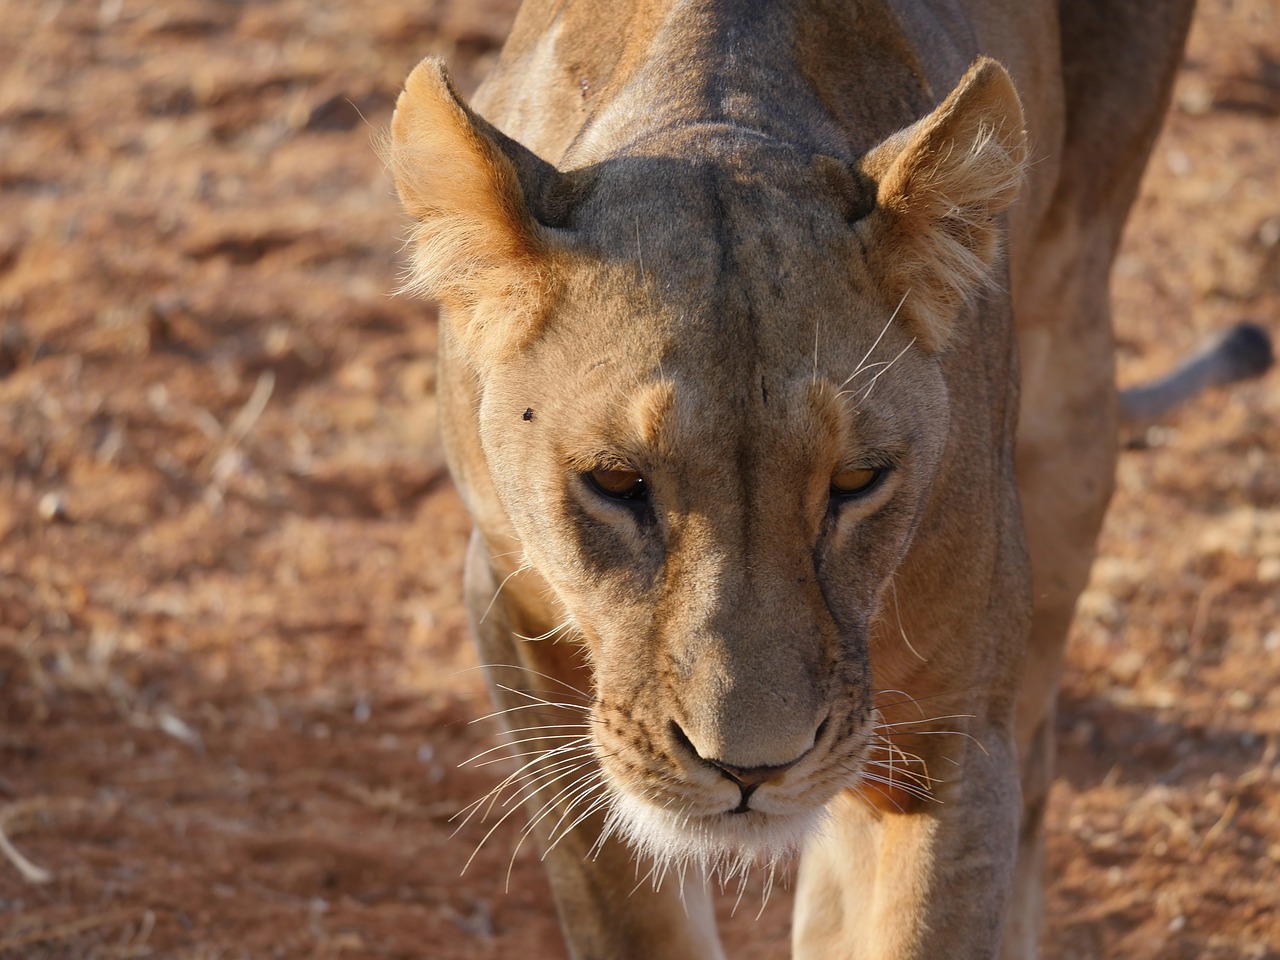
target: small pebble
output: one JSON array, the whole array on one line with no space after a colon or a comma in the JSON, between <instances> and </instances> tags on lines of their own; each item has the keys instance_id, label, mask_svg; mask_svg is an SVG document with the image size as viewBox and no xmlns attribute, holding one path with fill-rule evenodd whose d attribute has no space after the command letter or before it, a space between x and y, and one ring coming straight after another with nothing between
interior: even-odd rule
<instances>
[{"instance_id":1,"label":"small pebble","mask_svg":"<svg viewBox=\"0 0 1280 960\"><path fill-rule=\"evenodd\" d=\"M1175 176L1184 177L1192 173L1194 169L1193 163L1187 153L1178 149L1172 149L1167 152L1165 159L1169 169Z\"/></svg>"},{"instance_id":2,"label":"small pebble","mask_svg":"<svg viewBox=\"0 0 1280 960\"><path fill-rule=\"evenodd\" d=\"M356 723L363 724L367 722L371 716L371 706L368 700L364 698L359 698L353 708L353 718Z\"/></svg>"},{"instance_id":3,"label":"small pebble","mask_svg":"<svg viewBox=\"0 0 1280 960\"><path fill-rule=\"evenodd\" d=\"M1178 106L1186 113L1193 116L1199 116L1208 113L1213 107L1213 93L1207 86L1195 85L1186 88L1178 99Z\"/></svg>"},{"instance_id":4,"label":"small pebble","mask_svg":"<svg viewBox=\"0 0 1280 960\"><path fill-rule=\"evenodd\" d=\"M1280 245L1280 217L1271 217L1264 221L1259 227L1257 236L1262 245L1268 249Z\"/></svg>"},{"instance_id":5,"label":"small pebble","mask_svg":"<svg viewBox=\"0 0 1280 960\"><path fill-rule=\"evenodd\" d=\"M65 502L60 494L50 492L42 496L38 504L38 511L40 518L49 523L65 522L68 518Z\"/></svg>"}]
</instances>

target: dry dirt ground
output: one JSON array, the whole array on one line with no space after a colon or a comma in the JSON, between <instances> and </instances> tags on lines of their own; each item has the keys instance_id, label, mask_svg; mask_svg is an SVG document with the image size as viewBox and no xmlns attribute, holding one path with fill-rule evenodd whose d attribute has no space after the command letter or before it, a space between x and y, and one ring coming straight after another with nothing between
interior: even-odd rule
<instances>
[{"instance_id":1,"label":"dry dirt ground","mask_svg":"<svg viewBox=\"0 0 1280 960\"><path fill-rule=\"evenodd\" d=\"M0 858L0 958L558 958L565 956L536 856L522 849L503 888L517 829L501 829L460 877L482 829L453 830L448 817L493 785L496 773L456 765L491 742L485 707L458 600L465 520L436 443L433 359L437 335L433 308L393 296L403 227L373 146L407 70L425 53L444 53L468 90L491 61L512 13L507 1L0 0L0 774L0 824L13 849ZM1122 455L1117 495L1074 635L1063 696L1061 776L1050 808L1050 958L1280 958L1280 380L1270 379L1206 399ZM1277 328L1280 296L1280 6L1275 0L1207 0L1116 274L1121 380L1154 375L1211 332L1246 317ZM733 958L786 956L785 892L757 922L746 908L727 926Z\"/></svg>"}]
</instances>

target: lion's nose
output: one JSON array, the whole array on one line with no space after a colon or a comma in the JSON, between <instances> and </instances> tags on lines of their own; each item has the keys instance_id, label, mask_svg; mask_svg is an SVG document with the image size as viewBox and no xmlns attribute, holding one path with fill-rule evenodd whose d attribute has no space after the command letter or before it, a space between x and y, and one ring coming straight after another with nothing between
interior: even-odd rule
<instances>
[{"instance_id":1,"label":"lion's nose","mask_svg":"<svg viewBox=\"0 0 1280 960\"><path fill-rule=\"evenodd\" d=\"M779 776L784 772L794 766L804 755L798 757L789 762L779 765L743 768L730 765L715 759L703 758L707 762L718 769L728 778L745 788L755 787Z\"/></svg>"},{"instance_id":2,"label":"lion's nose","mask_svg":"<svg viewBox=\"0 0 1280 960\"><path fill-rule=\"evenodd\" d=\"M756 766L741 766L729 763L719 758L703 756L678 723L672 722L671 727L674 738L680 745L695 757L704 763L719 770L724 776L746 790L754 788L779 776L802 760L813 749L812 745L791 760L780 764Z\"/></svg>"}]
</instances>

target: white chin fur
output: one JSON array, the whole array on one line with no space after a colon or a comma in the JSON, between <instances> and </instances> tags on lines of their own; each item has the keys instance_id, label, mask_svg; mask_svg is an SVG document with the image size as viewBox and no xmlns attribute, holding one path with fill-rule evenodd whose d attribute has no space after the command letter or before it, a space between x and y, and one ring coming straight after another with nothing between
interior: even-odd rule
<instances>
[{"instance_id":1,"label":"white chin fur","mask_svg":"<svg viewBox=\"0 0 1280 960\"><path fill-rule=\"evenodd\" d=\"M603 836L619 836L637 851L653 860L655 885L670 871L682 876L690 869L705 876L717 875L723 879L745 874L752 866L773 867L798 854L807 838L819 827L824 817L824 810L820 808L797 815L782 816L757 812L711 817L684 817L632 796L615 788Z\"/></svg>"}]
</instances>

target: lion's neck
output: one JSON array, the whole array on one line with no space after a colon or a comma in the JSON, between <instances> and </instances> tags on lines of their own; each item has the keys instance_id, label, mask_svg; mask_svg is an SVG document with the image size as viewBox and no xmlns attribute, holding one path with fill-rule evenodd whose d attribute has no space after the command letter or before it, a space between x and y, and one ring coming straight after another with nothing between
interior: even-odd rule
<instances>
[{"instance_id":1,"label":"lion's neck","mask_svg":"<svg viewBox=\"0 0 1280 960\"><path fill-rule=\"evenodd\" d=\"M785 142L823 141L836 135L794 58L794 42L777 43L778 36L795 38L796 8L788 3L730 4L713 0L667 0L660 25L643 51L633 58L628 71L610 80L614 95L584 131L578 146L589 154L627 152L630 144L643 144L639 150L661 152L662 131L694 127L709 127L728 132L738 130ZM751 12L731 18L725 11L730 6L747 6Z\"/></svg>"},{"instance_id":2,"label":"lion's neck","mask_svg":"<svg viewBox=\"0 0 1280 960\"><path fill-rule=\"evenodd\" d=\"M482 93L482 104L506 131L562 167L578 166L620 153L663 153L666 132L702 127L800 145L825 153L855 155L870 144L850 141L850 129L875 137L882 133L852 116L871 109L885 130L912 121L933 103L896 17L881 0L855 4L833 0L637 0L609 5L607 17L593 0L525 3L502 57L505 65L552 66L551 70L498 70L499 77L541 76L538 85L517 87L500 80ZM891 102L859 105L858 90L885 89L884 76L892 75ZM687 155L688 139L680 136L679 150ZM886 36L894 56L885 58Z\"/></svg>"}]
</instances>

